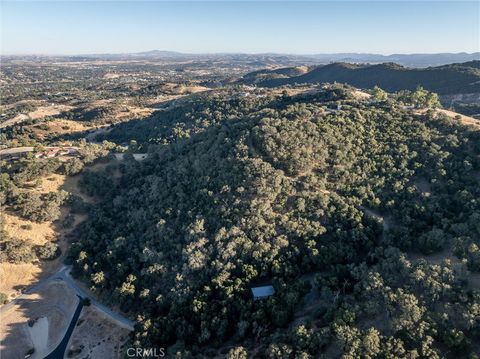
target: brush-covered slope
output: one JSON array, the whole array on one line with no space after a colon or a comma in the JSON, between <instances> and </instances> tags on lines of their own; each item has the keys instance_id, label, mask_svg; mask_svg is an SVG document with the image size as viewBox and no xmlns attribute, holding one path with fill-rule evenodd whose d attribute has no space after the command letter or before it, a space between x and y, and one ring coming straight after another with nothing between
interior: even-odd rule
<instances>
[{"instance_id":1,"label":"brush-covered slope","mask_svg":"<svg viewBox=\"0 0 480 359\"><path fill-rule=\"evenodd\" d=\"M273 79L288 78L302 75L308 72L310 68L306 66L299 66L295 67L284 67L276 69L265 69L252 72L244 76L243 80L246 84L250 81L260 82Z\"/></svg>"},{"instance_id":2,"label":"brush-covered slope","mask_svg":"<svg viewBox=\"0 0 480 359\"><path fill-rule=\"evenodd\" d=\"M478 285L467 270L480 271L480 245L479 133L445 119L409 113L392 101L380 103L355 100L345 89L338 88L303 96L239 96L233 92L220 91L197 97L181 109L172 110L149 120L122 125L110 133L111 140L124 141L127 135L152 153L143 163L128 159L122 167L122 177L115 179L106 173L90 177L90 185L104 198L91 214L70 254L75 274L139 320L132 344L144 347L168 347L169 355L183 357L273 358L408 357L467 357L478 350L480 329ZM268 299L253 301L249 288L262 283L272 284L276 293ZM449 262L434 261L440 255L453 259ZM341 111L327 110L341 104Z\"/></svg>"},{"instance_id":3,"label":"brush-covered slope","mask_svg":"<svg viewBox=\"0 0 480 359\"><path fill-rule=\"evenodd\" d=\"M334 82L345 83L362 88L370 88L378 86L390 92L402 90L414 90L417 86L421 86L430 91L436 92L441 95L447 94L470 93L480 93L480 72L479 67L480 61L472 61L462 64L456 64L420 69L407 68L393 63L387 63L375 65L360 65L344 63L335 63L317 67L302 75L279 78L269 79L267 74L263 73L261 77L249 75L245 76L244 82L255 83L261 86L272 87L289 84L302 83Z\"/></svg>"}]
</instances>

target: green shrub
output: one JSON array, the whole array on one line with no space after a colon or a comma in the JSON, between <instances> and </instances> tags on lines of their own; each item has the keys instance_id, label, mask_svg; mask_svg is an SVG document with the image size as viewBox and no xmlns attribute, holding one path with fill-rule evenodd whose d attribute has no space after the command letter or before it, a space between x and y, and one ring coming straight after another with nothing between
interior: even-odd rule
<instances>
[{"instance_id":1,"label":"green shrub","mask_svg":"<svg viewBox=\"0 0 480 359\"><path fill-rule=\"evenodd\" d=\"M42 246L37 246L36 250L38 258L45 260L52 260L56 258L60 255L60 249L56 243L52 242L47 242Z\"/></svg>"},{"instance_id":2,"label":"green shrub","mask_svg":"<svg viewBox=\"0 0 480 359\"><path fill-rule=\"evenodd\" d=\"M0 262L23 263L30 263L36 259L37 259L36 255L32 249L32 245L31 241L23 240L11 239L6 241L0 242Z\"/></svg>"},{"instance_id":3,"label":"green shrub","mask_svg":"<svg viewBox=\"0 0 480 359\"><path fill-rule=\"evenodd\" d=\"M9 302L7 294L6 294L2 292L0 292L0 305L3 305L8 303Z\"/></svg>"}]
</instances>

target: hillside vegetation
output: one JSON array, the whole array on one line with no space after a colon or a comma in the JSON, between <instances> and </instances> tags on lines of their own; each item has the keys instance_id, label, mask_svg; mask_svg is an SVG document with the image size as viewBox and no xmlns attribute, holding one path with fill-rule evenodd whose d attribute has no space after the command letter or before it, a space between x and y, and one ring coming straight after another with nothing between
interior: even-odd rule
<instances>
[{"instance_id":1,"label":"hillside vegetation","mask_svg":"<svg viewBox=\"0 0 480 359\"><path fill-rule=\"evenodd\" d=\"M386 63L375 65L367 65L343 63L334 63L327 65L315 67L305 74L277 78L279 73L286 74L291 73L295 74L295 70L279 69L273 70L269 73L261 72L246 75L242 81L246 83L255 83L261 86L272 87L291 84L297 84L327 82L332 82L346 83L356 87L365 88L372 88L377 85L389 92L393 92L401 90L413 90L420 85L428 90L433 91L441 95L454 94L480 93L480 72L479 67L480 61L471 61L461 64L454 64L420 69L404 67L394 63Z\"/></svg>"},{"instance_id":2,"label":"hillside vegetation","mask_svg":"<svg viewBox=\"0 0 480 359\"><path fill-rule=\"evenodd\" d=\"M140 347L168 347L169 353L179 358L209 358L217 355L230 358L474 358L480 349L480 293L476 274L480 269L480 185L480 132L445 118L433 117L432 111L417 115L391 99L357 101L347 88L338 86L315 93L296 96L244 96L230 89L194 96L181 107L160 113L149 119L120 125L104 136L120 143L130 138L134 147L151 152L143 163L127 159L121 167L122 177L116 179L104 173L91 174L86 183L102 200L92 211L70 253L74 274L139 319L132 342ZM259 283L272 283L276 293L268 299L253 301L249 289ZM450 260L429 261L432 253Z\"/></svg>"}]
</instances>

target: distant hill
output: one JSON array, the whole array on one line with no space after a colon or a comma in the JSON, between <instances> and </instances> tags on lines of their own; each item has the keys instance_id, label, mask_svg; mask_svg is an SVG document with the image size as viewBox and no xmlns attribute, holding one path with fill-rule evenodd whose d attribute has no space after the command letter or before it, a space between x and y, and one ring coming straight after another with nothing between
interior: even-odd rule
<instances>
[{"instance_id":1,"label":"distant hill","mask_svg":"<svg viewBox=\"0 0 480 359\"><path fill-rule=\"evenodd\" d=\"M463 53L446 53L424 54L401 54L383 55L373 54L351 53L323 54L313 55L309 56L323 62L340 62L363 63L381 63L392 62L411 67L420 67L437 66L454 63L461 63L471 61L480 60L480 53L476 52L471 54L462 52Z\"/></svg>"},{"instance_id":2,"label":"distant hill","mask_svg":"<svg viewBox=\"0 0 480 359\"><path fill-rule=\"evenodd\" d=\"M367 63L374 64L392 62L405 66L418 67L438 66L446 64L459 63L470 61L480 60L480 53L447 53L425 54L399 54L385 55L362 53L345 53L302 55L271 53L250 54L244 53L224 53L196 54L184 53L169 51L153 50L151 51L127 54L109 54L101 55L102 57L125 58L160 59L208 59L212 60L225 59L236 61L244 61L248 59L252 61L264 61L268 59L272 62L280 62L285 61L289 62L296 61L300 64L325 64L333 62Z\"/></svg>"},{"instance_id":3,"label":"distant hill","mask_svg":"<svg viewBox=\"0 0 480 359\"><path fill-rule=\"evenodd\" d=\"M295 67L285 67L272 70L266 69L255 71L245 75L244 79L256 80L261 78L265 80L269 79L284 78L288 78L302 75L306 73L312 69L306 66L297 66Z\"/></svg>"},{"instance_id":4,"label":"distant hill","mask_svg":"<svg viewBox=\"0 0 480 359\"><path fill-rule=\"evenodd\" d=\"M208 62L225 61L229 62L233 65L240 63L246 63L253 67L259 67L273 65L286 67L290 66L313 65L327 64L335 62L342 62L362 64L378 64L391 62L410 67L424 68L431 66L438 66L455 63L471 62L480 60L480 53L446 53L424 54L400 54L384 55L364 53L305 54L301 55L294 54L266 53L251 54L245 53L211 53L197 54L158 50L153 50L135 53L114 53L54 56L42 55L0 55L1 61L36 61L50 59L61 62L98 60L109 61L127 61L132 60L155 61L204 61Z\"/></svg>"},{"instance_id":5,"label":"distant hill","mask_svg":"<svg viewBox=\"0 0 480 359\"><path fill-rule=\"evenodd\" d=\"M263 72L251 73L244 76L241 82L267 87L271 87L299 83L339 82L362 88L370 88L378 86L390 92L398 91L403 89L412 90L420 85L428 90L443 94L474 93L480 93L480 61L470 61L470 62L417 69L409 68L393 63L386 63L374 65L365 65L346 63L336 63L315 67L306 73L295 76L285 76L276 79L278 73L294 73L294 70L280 69L273 70L268 73Z\"/></svg>"}]
</instances>

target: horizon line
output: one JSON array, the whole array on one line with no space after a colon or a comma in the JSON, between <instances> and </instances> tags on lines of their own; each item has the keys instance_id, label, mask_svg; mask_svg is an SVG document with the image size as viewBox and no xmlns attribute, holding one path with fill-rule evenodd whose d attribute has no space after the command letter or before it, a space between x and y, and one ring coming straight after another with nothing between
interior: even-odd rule
<instances>
[{"instance_id":1,"label":"horizon line","mask_svg":"<svg viewBox=\"0 0 480 359\"><path fill-rule=\"evenodd\" d=\"M272 55L295 56L307 56L336 55L366 55L383 56L385 57L399 55L441 55L445 54L454 55L462 54L471 55L480 54L480 50L472 52L465 51L447 52L408 52L388 53L362 52L329 52L307 53L270 52L207 52L186 52L171 50L166 50L152 49L154 50L149 50L130 52L109 52L97 53L93 52L77 53L12 53L2 54L0 51L0 56L43 56L47 57L62 56L84 56L117 55L137 55L157 52L162 53L166 53L182 55L206 56L211 55Z\"/></svg>"}]
</instances>

